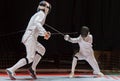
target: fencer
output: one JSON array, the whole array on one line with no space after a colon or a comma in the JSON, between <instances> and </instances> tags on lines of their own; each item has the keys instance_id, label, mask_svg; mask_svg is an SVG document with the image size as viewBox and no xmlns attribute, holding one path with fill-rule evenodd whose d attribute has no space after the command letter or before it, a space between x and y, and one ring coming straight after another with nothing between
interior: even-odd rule
<instances>
[{"instance_id":1,"label":"fencer","mask_svg":"<svg viewBox=\"0 0 120 81\"><path fill-rule=\"evenodd\" d=\"M46 17L50 11L51 9L51 4L46 1L41 1L38 6L37 11L31 18L29 22L25 32L22 38L22 43L25 45L26 49L26 54L27 52L26 58L23 58L19 60L16 64L11 67L6 69L6 71L9 76L11 80L15 80L16 79L15 76L15 71L19 68L27 64L32 63L32 65L28 70L33 79L37 79L36 74L36 67L42 57L45 53L46 49L45 48L42 44L37 41L38 36L43 36L44 38L44 39L48 40L50 38L51 34L50 32L46 31L44 27L43 26L45 22L46 18Z\"/></svg>"},{"instance_id":2,"label":"fencer","mask_svg":"<svg viewBox=\"0 0 120 81\"><path fill-rule=\"evenodd\" d=\"M73 43L78 43L80 48L79 50L80 51L76 53L73 58L71 72L69 76L70 78L73 77L74 77L75 68L77 64L77 61L80 60L86 60L90 65L94 71L93 70L93 74L94 74L98 76L103 76L105 75L101 72L97 62L94 56L94 52L92 48L93 38L92 34L90 34L89 28L85 26L84 25L81 29L81 33L79 37L75 38L71 38L69 35L65 35L64 38L65 40L70 42Z\"/></svg>"}]
</instances>

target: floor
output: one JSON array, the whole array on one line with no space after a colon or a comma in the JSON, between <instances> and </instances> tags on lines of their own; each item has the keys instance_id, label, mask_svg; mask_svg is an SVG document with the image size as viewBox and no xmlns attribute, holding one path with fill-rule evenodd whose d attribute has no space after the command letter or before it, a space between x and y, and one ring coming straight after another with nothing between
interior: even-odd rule
<instances>
[{"instance_id":1,"label":"floor","mask_svg":"<svg viewBox=\"0 0 120 81\"><path fill-rule=\"evenodd\" d=\"M26 74L17 74L16 76L16 80L13 81L120 81L120 75L106 75L103 77L97 77L96 79L95 75L88 74L84 75L86 74L76 74L74 78L69 78L68 75L70 74L61 74L63 73L59 74L57 74L53 73L55 74L52 74L48 73L50 74L44 73L46 74L37 74L38 79L34 80L32 79L30 75ZM0 81L12 81L14 80L10 80L7 74L2 74L1 72L0 77Z\"/></svg>"}]
</instances>

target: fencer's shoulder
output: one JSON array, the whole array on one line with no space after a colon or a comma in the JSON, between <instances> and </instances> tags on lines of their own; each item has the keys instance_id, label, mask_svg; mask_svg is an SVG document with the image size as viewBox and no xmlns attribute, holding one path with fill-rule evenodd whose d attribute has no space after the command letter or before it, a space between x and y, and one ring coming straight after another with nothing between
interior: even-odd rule
<instances>
[{"instance_id":1,"label":"fencer's shoulder","mask_svg":"<svg viewBox=\"0 0 120 81\"><path fill-rule=\"evenodd\" d=\"M92 34L89 34L89 36L92 36Z\"/></svg>"},{"instance_id":2,"label":"fencer's shoulder","mask_svg":"<svg viewBox=\"0 0 120 81\"><path fill-rule=\"evenodd\" d=\"M89 34L88 37L92 38L93 37L92 34Z\"/></svg>"},{"instance_id":3,"label":"fencer's shoulder","mask_svg":"<svg viewBox=\"0 0 120 81\"><path fill-rule=\"evenodd\" d=\"M39 19L40 18L41 19L45 17L45 16L44 12L40 11L37 12L31 17Z\"/></svg>"},{"instance_id":4,"label":"fencer's shoulder","mask_svg":"<svg viewBox=\"0 0 120 81\"><path fill-rule=\"evenodd\" d=\"M45 13L41 10L35 13L37 14L41 14L45 15Z\"/></svg>"}]
</instances>

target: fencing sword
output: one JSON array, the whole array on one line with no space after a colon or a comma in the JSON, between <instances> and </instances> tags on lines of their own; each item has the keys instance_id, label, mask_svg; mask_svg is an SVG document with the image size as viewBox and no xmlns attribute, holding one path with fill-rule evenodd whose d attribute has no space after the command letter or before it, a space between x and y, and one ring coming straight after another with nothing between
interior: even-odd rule
<instances>
[{"instance_id":1,"label":"fencing sword","mask_svg":"<svg viewBox=\"0 0 120 81\"><path fill-rule=\"evenodd\" d=\"M63 35L61 36L65 36L67 34L77 34L78 32L67 33L63 33L51 26L45 23L44 25L57 32L58 33L53 33L53 35L58 34Z\"/></svg>"}]
</instances>

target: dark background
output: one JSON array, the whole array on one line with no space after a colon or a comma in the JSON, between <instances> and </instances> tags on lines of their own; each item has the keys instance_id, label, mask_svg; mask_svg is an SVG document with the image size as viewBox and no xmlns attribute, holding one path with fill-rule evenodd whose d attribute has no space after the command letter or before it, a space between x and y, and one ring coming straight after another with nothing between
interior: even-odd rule
<instances>
[{"instance_id":1,"label":"dark background","mask_svg":"<svg viewBox=\"0 0 120 81\"><path fill-rule=\"evenodd\" d=\"M89 27L92 35L93 35L94 39L93 45L93 49L99 51L110 51L111 53L109 62L115 65L118 67L117 64L120 63L120 52L119 54L120 46L120 36L119 38L120 32L119 33L120 26L120 0L46 0L51 3L52 7L51 13L49 14L47 18L46 23L52 26L58 30L62 32L77 32L79 33L70 35L71 37L75 37L79 36L81 27L85 25ZM0 68L5 68L10 66L17 62L20 58L25 56L25 48L21 41L22 36L26 28L30 18L36 11L39 1L40 0L1 0L0 3ZM74 44L64 41L63 36L59 35L52 35L49 41L43 40L43 38L39 36L38 41L40 41L46 48L46 53L44 57L43 64L45 60L51 60L53 61L53 65L57 65L54 67L58 67L61 66L60 61L66 60L62 64L66 65L66 61L70 60L70 64L71 64L71 60L73 55L78 49L79 48L77 44ZM51 33L56 33L56 32L44 26L46 30L51 31ZM101 54L102 59L104 59L104 55ZM110 66L110 68L112 67L114 66Z\"/></svg>"}]
</instances>

